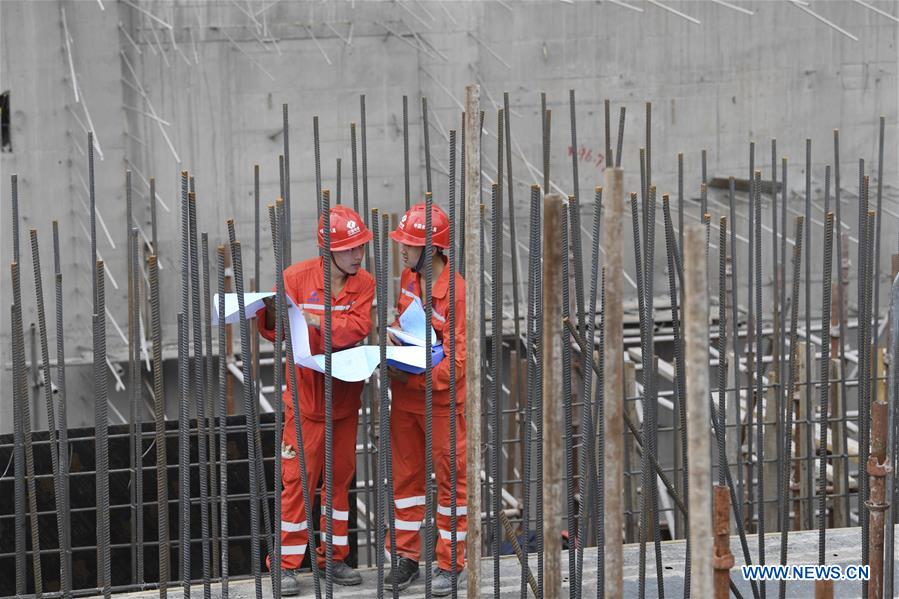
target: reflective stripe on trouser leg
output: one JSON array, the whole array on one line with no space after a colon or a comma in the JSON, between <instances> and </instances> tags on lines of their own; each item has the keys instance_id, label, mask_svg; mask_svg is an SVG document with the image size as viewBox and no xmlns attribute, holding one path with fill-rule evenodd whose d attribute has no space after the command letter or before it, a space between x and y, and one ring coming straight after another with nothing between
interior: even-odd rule
<instances>
[{"instance_id":1,"label":"reflective stripe on trouser leg","mask_svg":"<svg viewBox=\"0 0 899 599\"><path fill-rule=\"evenodd\" d=\"M452 527L451 508L452 496L456 496L456 510L457 572L464 568L465 560L465 544L467 525L466 435L466 425L463 413L456 415L456 472L457 482L455 493L451 486L450 467L449 426L449 415L435 415L433 419L433 442L434 460L438 491L436 517L437 529L437 540L436 547L438 567L447 571L452 570L451 535Z\"/></svg>"},{"instance_id":2,"label":"reflective stripe on trouser leg","mask_svg":"<svg viewBox=\"0 0 899 599\"><path fill-rule=\"evenodd\" d=\"M348 492L355 472L356 458L356 436L359 412L334 421L333 482L334 480L333 506L332 510L333 518L333 561L344 561L349 555L348 523L349 515L349 503ZM325 567L325 534L317 547L318 561L321 567ZM326 514L323 505L320 520L320 531L326 531ZM322 436L322 456L324 453L324 436ZM320 495L324 498L325 492L323 487ZM324 421L321 425L324 431ZM321 476L324 481L323 470Z\"/></svg>"},{"instance_id":3,"label":"reflective stripe on trouser leg","mask_svg":"<svg viewBox=\"0 0 899 599\"><path fill-rule=\"evenodd\" d=\"M421 544L420 531L425 510L424 482L425 477L423 416L400 410L391 410L391 439L393 466L393 481L395 510L397 554L417 561L421 558ZM389 535L385 542L388 551L391 550Z\"/></svg>"},{"instance_id":4,"label":"reflective stripe on trouser leg","mask_svg":"<svg viewBox=\"0 0 899 599\"><path fill-rule=\"evenodd\" d=\"M334 481L335 485L334 502L334 559L343 561L347 556L350 549L346 541L348 534L348 489L354 473L357 415L334 421ZM308 534L305 507L299 471L299 461L296 457L282 458L282 514L281 529L282 551L282 568L298 569L303 560L308 544ZM315 489L322 477L324 457L324 422L303 418L301 422L310 489ZM285 410L284 443L294 443L293 434L294 427L292 410ZM318 550L323 550L320 542Z\"/></svg>"}]
</instances>

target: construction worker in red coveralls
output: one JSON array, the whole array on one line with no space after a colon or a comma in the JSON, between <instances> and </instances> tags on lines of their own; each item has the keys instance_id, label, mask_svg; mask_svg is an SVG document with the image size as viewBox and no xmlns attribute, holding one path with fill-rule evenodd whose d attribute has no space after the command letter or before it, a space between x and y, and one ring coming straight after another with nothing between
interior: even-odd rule
<instances>
[{"instance_id":1,"label":"construction worker in red coveralls","mask_svg":"<svg viewBox=\"0 0 899 599\"><path fill-rule=\"evenodd\" d=\"M339 204L330 210L330 255L306 260L289 266L284 272L285 293L295 305L303 310L308 327L310 351L314 354L324 353L323 327L324 317L324 279L323 260L331 259L332 325L333 352L355 346L368 336L371 326L371 311L375 288L374 278L361 267L365 244L373 238L358 213ZM348 490L354 474L356 462L356 435L360 397L364 382L346 382L333 379L333 568L334 582L343 585L356 585L362 582L361 575L344 562L348 554ZM300 592L297 574L308 545L307 522L296 448L297 444L289 374L288 370L284 377L288 386L283 396L285 418L281 451L283 484L281 534L282 595L296 595ZM294 365L295 370L309 489L314 493L324 469L325 425L324 374ZM260 335L274 342L276 312L273 300L257 313ZM319 573L324 574L324 542L318 546ZM320 218L317 244L323 248L323 222ZM321 530L325 530L325 513L322 509Z\"/></svg>"},{"instance_id":2,"label":"construction worker in red coveralls","mask_svg":"<svg viewBox=\"0 0 899 599\"><path fill-rule=\"evenodd\" d=\"M449 290L450 270L442 250L449 247L449 220L439 207L432 207L432 298L425 297L425 261L426 209L423 203L410 208L390 237L400 245L404 267L397 307L400 314L416 299L432 302L432 325L446 357L432 368L433 417L432 422L432 453L437 485L437 564L432 581L432 594L437 597L451 594L451 500L455 492L457 523L456 529L457 551L456 568L460 584L464 585L465 542L467 525L465 386L465 283L461 275L455 274L455 381L450 380ZM390 367L392 397L391 412L391 436L398 564L388 575L386 583L396 582L399 589L406 589L419 575L419 560L421 556L421 540L419 534L425 512L425 374L414 375ZM449 420L454 418L456 423L456 489L451 488ZM456 406L450 406L450 385L456 386ZM391 335L387 343L400 345Z\"/></svg>"}]
</instances>

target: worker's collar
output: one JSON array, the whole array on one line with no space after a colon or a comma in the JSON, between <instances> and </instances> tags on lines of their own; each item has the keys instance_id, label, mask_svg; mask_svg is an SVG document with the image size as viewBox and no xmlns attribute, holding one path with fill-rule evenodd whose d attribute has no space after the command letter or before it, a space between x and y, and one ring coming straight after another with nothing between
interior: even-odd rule
<instances>
[{"instance_id":1,"label":"worker's collar","mask_svg":"<svg viewBox=\"0 0 899 599\"><path fill-rule=\"evenodd\" d=\"M437 298L445 298L448 292L450 270L447 255L441 255L444 265L440 275L432 284L432 297ZM425 272L418 273L410 270L414 277L415 284L419 287L419 296L421 296L421 285L419 282L419 274L421 277L422 284L425 279Z\"/></svg>"}]
</instances>

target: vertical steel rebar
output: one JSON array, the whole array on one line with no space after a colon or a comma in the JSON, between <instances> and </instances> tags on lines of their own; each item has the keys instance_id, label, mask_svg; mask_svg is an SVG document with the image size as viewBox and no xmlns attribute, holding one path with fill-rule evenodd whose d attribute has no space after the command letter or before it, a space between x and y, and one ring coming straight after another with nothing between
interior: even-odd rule
<instances>
[{"instance_id":1,"label":"vertical steel rebar","mask_svg":"<svg viewBox=\"0 0 899 599\"><path fill-rule=\"evenodd\" d=\"M820 367L821 382L820 386L819 407L820 412L819 419L820 438L818 450L819 468L818 495L818 560L821 565L825 564L826 522L826 498L827 478L826 474L827 452L827 435L830 424L828 417L828 405L830 389L829 373L830 367L830 345L822 333L830 327L831 305L831 283L833 248L833 228L834 214L828 211L825 216L824 239L824 251L821 324L822 337Z\"/></svg>"},{"instance_id":2,"label":"vertical steel rebar","mask_svg":"<svg viewBox=\"0 0 899 599\"><path fill-rule=\"evenodd\" d=\"M69 462L66 393L65 343L63 324L63 277L61 272L58 221L53 220L54 270L55 278L56 336L57 382L59 409L59 428L58 449L60 468L62 477L61 500L64 505L69 505ZM64 599L70 599L72 590L71 559L71 531L69 510L64 510L63 536L60 540L61 557L66 563L64 572L69 576L62 576L61 587Z\"/></svg>"},{"instance_id":3,"label":"vertical steel rebar","mask_svg":"<svg viewBox=\"0 0 899 599\"><path fill-rule=\"evenodd\" d=\"M160 599L166 599L169 579L170 557L167 473L167 464L165 430L165 392L162 368L161 316L160 311L158 266L157 255L151 254L148 258L150 313L150 328L152 348L153 382L155 437L157 526L159 573L159 591ZM223 306L219 313L224 312Z\"/></svg>"},{"instance_id":4,"label":"vertical steel rebar","mask_svg":"<svg viewBox=\"0 0 899 599\"><path fill-rule=\"evenodd\" d=\"M834 204L837 252L839 263L837 270L837 317L839 328L840 373L846 372L846 316L845 312L846 290L849 284L848 276L844 277L844 269L848 272L849 265L843 262L843 221L841 217L840 182L840 129L833 129L833 190ZM843 488L849 490L849 452L848 449L843 457ZM840 395L843 399L845 407L846 396L846 377L840 375ZM787 182L786 167L786 158L783 162L784 198L782 210L786 210L786 186ZM846 518L849 518L850 508L850 494L848 491L843 499ZM843 439L849 439L847 420L845 416L839 425L843 430Z\"/></svg>"},{"instance_id":5,"label":"vertical steel rebar","mask_svg":"<svg viewBox=\"0 0 899 599\"><path fill-rule=\"evenodd\" d=\"M813 462L814 448L812 424L812 369L813 359L812 346L810 339L806 346L806 361L805 399L806 412L804 416L805 420L806 434L804 434L806 463L804 467L808 474L806 478L808 486L804 490L806 498L806 521L802 525L807 529L813 529L812 519L814 490ZM805 211L806 241L810 249L812 240L811 233L811 140L806 138L806 172ZM811 252L808 251L805 258L805 275L804 279L805 297L804 303L806 336L811 329Z\"/></svg>"},{"instance_id":6,"label":"vertical steel rebar","mask_svg":"<svg viewBox=\"0 0 899 599\"><path fill-rule=\"evenodd\" d=\"M283 372L281 368L283 343L284 325L283 315L285 311L283 289L283 253L283 242L280 219L276 215L274 204L269 204L268 208L273 247L275 254L275 277L277 290L275 304L275 312L274 371L274 398L275 425L273 447L280 448L282 443L282 414L281 395ZM280 599L282 591L281 581L282 569L281 558L282 558L280 530L274 530L274 549L271 556L270 567L273 598ZM282 523L282 505L280 489L282 476L281 457L276 449L274 460L274 522ZM311 529L308 534L315 534ZM287 363L288 368L294 365ZM310 556L314 560L316 556Z\"/></svg>"},{"instance_id":7,"label":"vertical steel rebar","mask_svg":"<svg viewBox=\"0 0 899 599\"><path fill-rule=\"evenodd\" d=\"M761 226L761 171L757 170L754 173L754 183L753 187L755 212L754 225L755 305L755 362L755 387L757 459L757 480L758 502L757 506L758 562L761 566L765 564L764 536L765 532L765 499L763 470L764 466L764 435L763 366L762 346L763 332L763 298L761 273L762 269ZM760 586L761 596L765 597L766 585L763 579ZM810 330L807 326L806 331Z\"/></svg>"},{"instance_id":8,"label":"vertical steel rebar","mask_svg":"<svg viewBox=\"0 0 899 599\"><path fill-rule=\"evenodd\" d=\"M615 168L621 168L621 157L623 145L624 130L626 111L626 107L621 105L619 114L618 135L615 156Z\"/></svg>"},{"instance_id":9,"label":"vertical steel rebar","mask_svg":"<svg viewBox=\"0 0 899 599\"><path fill-rule=\"evenodd\" d=\"M206 439L206 397L204 381L204 370L202 362L203 350L203 327L201 309L201 300L199 255L200 251L197 230L196 197L192 192L188 198L189 220L192 318L194 357L194 395L197 430L196 436L198 449L198 472L200 496L202 570L204 599L211 599L210 575L211 557L209 518L208 461Z\"/></svg>"},{"instance_id":10,"label":"vertical steel rebar","mask_svg":"<svg viewBox=\"0 0 899 599\"><path fill-rule=\"evenodd\" d=\"M396 546L396 525L395 512L393 508L395 504L394 497L393 485L388 482L393 480L392 468L391 425L389 414L389 399L388 395L389 379L389 371L385 376L384 382L381 388L381 412L386 423L383 429L386 443L384 450L383 462L386 479L383 485L386 496L382 504L391 508L385 511L388 519L388 531L391 547ZM378 279L381 285L381 294L384 298L388 297L389 247L388 231L389 227L389 215L383 212L380 223L375 219L372 224L376 227L380 226L380 234L381 246L379 250L381 255L381 270ZM381 315L386 326L387 318L387 303L386 298L384 303L379 305L383 311ZM398 561L398 556L396 552L391 552L391 568L396 568ZM395 581L391 585L393 599L397 599L400 593ZM386 328L384 338L386 344ZM384 350L386 356L386 345Z\"/></svg>"},{"instance_id":11,"label":"vertical steel rebar","mask_svg":"<svg viewBox=\"0 0 899 599\"><path fill-rule=\"evenodd\" d=\"M330 198L330 191L324 188L320 197L322 222L329 223L323 229L323 266L324 308L323 329L325 364L325 387L324 391L325 401L325 448L324 477L325 495L323 499L323 508L325 515L325 551L326 563L325 567L326 581L325 592L328 599L333 596L333 487L333 389L332 366L332 304Z\"/></svg>"},{"instance_id":12,"label":"vertical steel rebar","mask_svg":"<svg viewBox=\"0 0 899 599\"><path fill-rule=\"evenodd\" d=\"M404 161L404 210L408 211L411 204L410 185L410 165L409 140L408 105L408 96L404 94L402 99L403 123L403 139ZM377 222L375 226L380 226Z\"/></svg>"},{"instance_id":13,"label":"vertical steel rebar","mask_svg":"<svg viewBox=\"0 0 899 599\"><path fill-rule=\"evenodd\" d=\"M569 202L570 235L571 249L574 260L575 296L577 313L578 331L582 337L586 335L584 300L583 258L581 249L580 202L581 198L579 188L576 124L575 94L574 89L570 89L569 95L571 127L572 153L572 177L574 202ZM513 254L515 249L513 245Z\"/></svg>"},{"instance_id":14,"label":"vertical steel rebar","mask_svg":"<svg viewBox=\"0 0 899 599\"><path fill-rule=\"evenodd\" d=\"M449 157L450 170L448 195L449 199L448 231L450 240L448 260L449 276L449 311L448 315L449 337L449 380L455 383L457 374L456 365L456 336L455 332L456 320L456 229L455 220L456 182L456 130L450 130L449 137L450 159ZM450 506L451 579L451 596L455 599L458 594L458 578L459 574L457 565L458 553L457 541L458 537L458 506L457 489L458 483L457 460L457 424L458 412L456 408L457 394L456 385L451 383L449 391L450 416L449 420L450 484L452 490ZM513 232L513 262L515 254ZM386 356L382 349L382 359ZM506 124L508 133L508 118Z\"/></svg>"},{"instance_id":15,"label":"vertical steel rebar","mask_svg":"<svg viewBox=\"0 0 899 599\"><path fill-rule=\"evenodd\" d=\"M218 424L218 412L213 380L214 375L213 366L212 325L213 316L211 302L212 298L210 283L210 266L208 236L207 232L201 232L201 253L204 319L205 351L203 362L205 373L204 383L205 395L204 400L207 404L207 418L205 423L207 438L200 441L207 446L209 486L209 502L211 518L212 556L212 577L221 576L220 544L221 540L219 524L218 479L216 440Z\"/></svg>"},{"instance_id":16,"label":"vertical steel rebar","mask_svg":"<svg viewBox=\"0 0 899 599\"><path fill-rule=\"evenodd\" d=\"M66 523L63 514L68 508L61 502L64 498L60 459L58 452L56 422L50 369L48 335L45 312L41 266L37 230L32 228L30 234L35 291L40 339L41 361L41 366L43 378L43 390L46 407L50 456L54 484L57 532L58 545L60 549L60 580L69 580L68 563L62 551L63 540L66 535L65 527Z\"/></svg>"},{"instance_id":17,"label":"vertical steel rebar","mask_svg":"<svg viewBox=\"0 0 899 599\"><path fill-rule=\"evenodd\" d=\"M427 98L422 96L421 100L423 137L424 143L425 170L426 180L426 192L432 192L432 178L431 169L429 124Z\"/></svg>"},{"instance_id":18,"label":"vertical steel rebar","mask_svg":"<svg viewBox=\"0 0 899 599\"><path fill-rule=\"evenodd\" d=\"M134 513L135 517L136 539L137 549L136 553L137 563L136 581L141 586L144 582L144 538L143 515L144 511L143 484L143 459L144 455L143 442L142 389L143 379L141 374L140 357L141 334L140 303L141 274L139 256L138 228L132 227L130 231L130 246L133 298L131 305L131 320L134 324L132 332L134 339L131 345L130 371L129 377L133 395L136 449L135 458L136 475L134 479L136 504Z\"/></svg>"},{"instance_id":19,"label":"vertical steel rebar","mask_svg":"<svg viewBox=\"0 0 899 599\"><path fill-rule=\"evenodd\" d=\"M568 554L568 568L570 591L573 596L578 596L577 557L576 546L580 541L573 536L575 517L575 496L574 445L572 421L571 348L571 337L567 328L562 330L561 363L562 374L560 403L562 403L564 439L564 462L566 477L565 493L566 497L567 529L569 533ZM560 228L561 262L561 319L570 319L570 291L569 222L563 215L559 223ZM579 511L579 518L584 518L583 505ZM568 196L568 203L574 202L574 196Z\"/></svg>"},{"instance_id":20,"label":"vertical steel rebar","mask_svg":"<svg viewBox=\"0 0 899 599\"><path fill-rule=\"evenodd\" d=\"M96 263L97 301L96 311L93 315L94 327L94 341L93 372L95 388L95 432L96 486L96 505L99 514L109 514L110 505L109 486L109 459L107 371L104 262L99 259ZM97 522L98 560L98 588L106 599L111 598L111 574L110 517L98 517Z\"/></svg>"},{"instance_id":21,"label":"vertical steel rebar","mask_svg":"<svg viewBox=\"0 0 899 599\"><path fill-rule=\"evenodd\" d=\"M592 516L595 528L600 519L596 500L594 496L598 482L596 471L595 442L591 397L595 347L595 322L599 261L599 243L602 212L602 188L597 186L594 190L594 212L592 233L590 291L587 305L586 336L586 346L581 352L583 367L583 385L581 395L581 427L582 433L580 465L587 474L583 475L580 489L582 502L577 537L577 572L578 590L583 596L583 550L587 540L588 522Z\"/></svg>"},{"instance_id":22,"label":"vertical steel rebar","mask_svg":"<svg viewBox=\"0 0 899 599\"><path fill-rule=\"evenodd\" d=\"M219 245L217 249L218 299L217 309L218 315L218 361L217 399L218 407L218 446L220 470L219 482L220 486L221 540L221 567L220 574L222 599L228 599L229 591L229 540L228 485L227 400L226 363L227 359L225 317L225 259L226 249L225 245Z\"/></svg>"},{"instance_id":23,"label":"vertical steel rebar","mask_svg":"<svg viewBox=\"0 0 899 599\"><path fill-rule=\"evenodd\" d=\"M97 262L96 229L96 203L95 188L94 165L94 152L93 131L89 131L87 143L88 147L88 181L90 234L91 252L92 300L92 306L96 313L97 293L97 284L95 277L96 273L94 269ZM18 256L18 233L15 234L16 252Z\"/></svg>"},{"instance_id":24,"label":"vertical steel rebar","mask_svg":"<svg viewBox=\"0 0 899 599\"><path fill-rule=\"evenodd\" d=\"M127 269L128 341L128 375L129 421L130 513L131 557L130 572L132 585L137 582L137 571L139 567L137 535L137 486L139 457L141 453L136 426L140 386L137 382L138 373L134 363L134 350L138 339L134 328L140 324L134 319L135 293L136 289L132 242L132 225L133 221L131 171L126 169L125 177L126 219L125 217Z\"/></svg>"},{"instance_id":25,"label":"vertical steel rebar","mask_svg":"<svg viewBox=\"0 0 899 599\"><path fill-rule=\"evenodd\" d=\"M785 457L781 464L783 481L782 486L784 510L782 516L782 524L780 534L780 565L787 565L787 552L788 532L791 528L790 510L792 461L793 421L796 387L798 375L798 357L797 336L799 284L802 259L803 231L804 216L795 217L794 245L792 255L792 264L791 295L789 377L787 381L785 438L783 443ZM785 599L786 581L781 580L778 584L779 599Z\"/></svg>"},{"instance_id":26,"label":"vertical steel rebar","mask_svg":"<svg viewBox=\"0 0 899 599\"><path fill-rule=\"evenodd\" d=\"M17 597L25 596L27 589L26 553L25 502L25 465L23 424L21 416L21 405L28 400L23 399L21 393L22 388L21 377L25 376L24 366L19 364L24 354L20 349L19 340L21 336L21 319L18 313L19 304L11 303L11 346L13 362L13 430L14 486L15 532L15 572Z\"/></svg>"},{"instance_id":27,"label":"vertical steel rebar","mask_svg":"<svg viewBox=\"0 0 899 599\"><path fill-rule=\"evenodd\" d=\"M254 579L256 598L261 599L262 589L260 568L259 509L258 466L253 426L254 381L252 377L250 361L245 357L249 356L249 328L244 309L244 284L240 242L236 240L234 221L229 219L227 223L228 227L239 312L241 345L241 354L243 358L243 365L245 425L247 441L248 455L250 502L251 556L251 569Z\"/></svg>"},{"instance_id":28,"label":"vertical steel rebar","mask_svg":"<svg viewBox=\"0 0 899 599\"><path fill-rule=\"evenodd\" d=\"M285 238L284 257L286 264L290 264L292 260L291 200L290 187L289 119L289 112L287 103L282 103L283 137L284 175L284 191L282 196L284 200L284 213L283 234ZM257 267L256 279L257 289L260 284ZM318 175L320 182L320 171Z\"/></svg>"}]
</instances>

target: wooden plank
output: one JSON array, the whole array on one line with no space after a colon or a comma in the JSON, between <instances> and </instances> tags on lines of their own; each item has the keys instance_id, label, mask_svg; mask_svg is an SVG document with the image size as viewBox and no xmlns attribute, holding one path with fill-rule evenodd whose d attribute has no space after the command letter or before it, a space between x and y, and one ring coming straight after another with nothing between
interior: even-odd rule
<instances>
[{"instance_id":1,"label":"wooden plank","mask_svg":"<svg viewBox=\"0 0 899 599\"><path fill-rule=\"evenodd\" d=\"M477 333L482 319L479 284L466 285L466 329L469 333L466 337L466 397L465 412L466 422L473 424L467 427L466 468L468 481L479 481L482 461L481 430L481 362L482 350ZM479 85L468 85L466 89L465 114L466 158L465 178L466 186L465 202L467 217L465 223L465 256L467 273L474 273L474 281L482 269L479 240L481 224L480 190L481 186L480 168L479 101ZM481 554L481 495L476 488L467 494L467 568L468 572L467 597L478 597L480 586Z\"/></svg>"},{"instance_id":2,"label":"wooden plank","mask_svg":"<svg viewBox=\"0 0 899 599\"><path fill-rule=\"evenodd\" d=\"M559 290L562 284L559 267L560 261L567 258L567 251L564 255L559 243L558 233L561 229L565 200L561 194L552 194L544 197L543 240L543 326L542 337L543 379L542 383L544 404L543 409L543 503L544 559L543 590L545 599L557 599L561 594L562 580L561 539L565 491L564 437L563 404L571 401L571 397L560 397L559 391L564 376L570 376L570 372L561 372L561 319L562 309Z\"/></svg>"},{"instance_id":3,"label":"wooden plank","mask_svg":"<svg viewBox=\"0 0 899 599\"><path fill-rule=\"evenodd\" d=\"M620 395L624 386L623 325L623 234L624 205L623 172L622 168L607 168L604 172L604 189L608 196L603 209L608 212L603 219L607 274L606 288L605 343L604 351L606 372L604 380L605 450L605 538L606 544L604 569L605 573L604 588L606 596L613 597L621 595L623 584L623 555L622 551L624 434L623 405Z\"/></svg>"}]
</instances>

